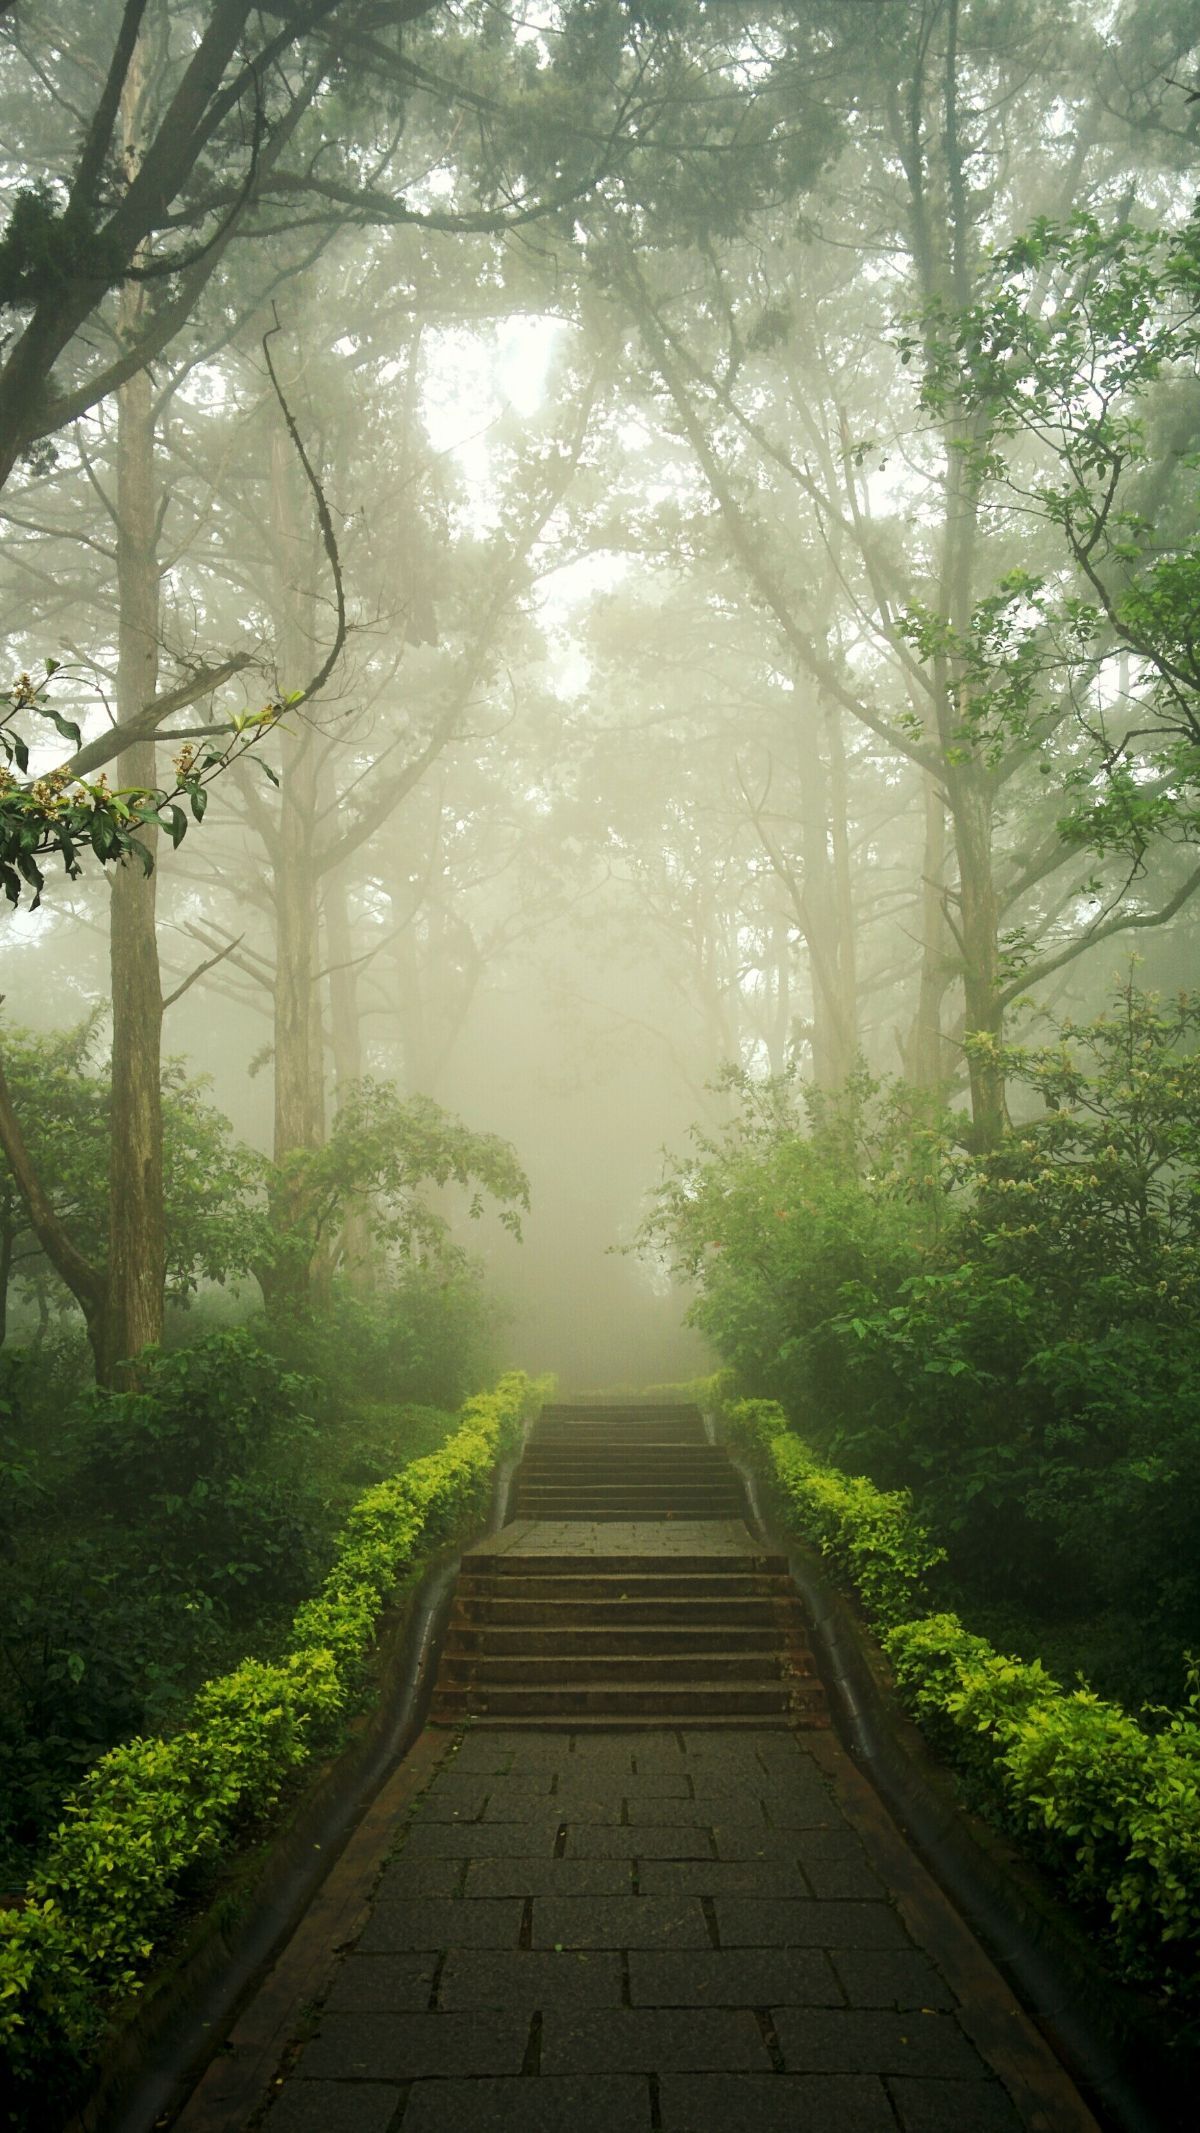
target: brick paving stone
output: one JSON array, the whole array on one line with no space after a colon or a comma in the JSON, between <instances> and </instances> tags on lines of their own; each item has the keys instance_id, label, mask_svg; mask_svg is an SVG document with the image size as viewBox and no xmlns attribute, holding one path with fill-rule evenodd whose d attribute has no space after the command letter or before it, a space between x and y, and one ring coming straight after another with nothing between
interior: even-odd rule
<instances>
[{"instance_id":1,"label":"brick paving stone","mask_svg":"<svg viewBox=\"0 0 1200 2133\"><path fill-rule=\"evenodd\" d=\"M815 1896L822 1900L857 1899L879 1899L885 1892L882 1883L865 1858L855 1858L849 1855L840 1860L831 1856L812 1855L801 1840L797 1849L798 1860ZM796 1835L802 1839L803 1833L797 1831Z\"/></svg>"},{"instance_id":2,"label":"brick paving stone","mask_svg":"<svg viewBox=\"0 0 1200 2133\"><path fill-rule=\"evenodd\" d=\"M727 1817L730 1803L728 1795L716 1802L707 1798L654 1800L629 1796L626 1801L626 1822L633 1827L664 1826L710 1828L715 1820Z\"/></svg>"},{"instance_id":3,"label":"brick paving stone","mask_svg":"<svg viewBox=\"0 0 1200 2133\"><path fill-rule=\"evenodd\" d=\"M400 2088L364 2081L349 2083L314 2080L294 2080L286 2082L263 2123L270 2133L386 2133L404 2092Z\"/></svg>"},{"instance_id":4,"label":"brick paving stone","mask_svg":"<svg viewBox=\"0 0 1200 2133\"><path fill-rule=\"evenodd\" d=\"M432 1789L415 1802L410 1819L413 1823L435 1821L477 1821L482 1818L488 1796L486 1779L478 1778L471 1789L461 1788Z\"/></svg>"},{"instance_id":5,"label":"brick paving stone","mask_svg":"<svg viewBox=\"0 0 1200 2133\"><path fill-rule=\"evenodd\" d=\"M438 2006L453 2011L485 2007L526 2012L552 2007L579 2006L618 2010L622 2003L622 1961L617 1950L577 1950L564 1948L562 1953L544 1949L519 1950L501 1955L487 1952L455 1951L448 1956L439 1983Z\"/></svg>"},{"instance_id":6,"label":"brick paving stone","mask_svg":"<svg viewBox=\"0 0 1200 2133\"><path fill-rule=\"evenodd\" d=\"M425 1823L412 1826L402 1857L433 1857L552 1855L559 1828L559 1819L544 1820L539 1812L538 1820L516 1824L496 1823L462 1824Z\"/></svg>"},{"instance_id":7,"label":"brick paving stone","mask_svg":"<svg viewBox=\"0 0 1200 2133\"><path fill-rule=\"evenodd\" d=\"M818 1950L767 1950L763 1949L654 1951L632 1949L628 1957L631 2000L634 2005L780 2008L786 2006L843 2006L843 1993L824 1953Z\"/></svg>"},{"instance_id":8,"label":"brick paving stone","mask_svg":"<svg viewBox=\"0 0 1200 2133\"><path fill-rule=\"evenodd\" d=\"M651 1860L639 1866L639 1889L642 1894L760 1895L766 1884L774 1899L808 1900L811 1892L798 1869L774 1863L766 1877L759 1862L748 1860Z\"/></svg>"},{"instance_id":9,"label":"brick paving stone","mask_svg":"<svg viewBox=\"0 0 1200 2133\"><path fill-rule=\"evenodd\" d=\"M406 2014L330 2014L324 2018L319 2034L305 2046L300 2062L300 2075L315 2079L353 2080L363 2076L386 2081L433 2076L461 2076L519 2073L525 2054L530 2024L525 2016L484 2011L464 2015L445 2012Z\"/></svg>"},{"instance_id":10,"label":"brick paving stone","mask_svg":"<svg viewBox=\"0 0 1200 2133\"><path fill-rule=\"evenodd\" d=\"M645 1897L624 1898L536 1898L533 1904L533 1946L538 1947L602 1947L617 1948L686 1947L707 1948L710 1944L708 1928L699 1900Z\"/></svg>"},{"instance_id":11,"label":"brick paving stone","mask_svg":"<svg viewBox=\"0 0 1200 2133\"><path fill-rule=\"evenodd\" d=\"M440 1957L430 1952L383 1955L360 1954L356 1951L345 1957L338 1967L325 2003L329 2010L363 2012L417 2012L427 2010Z\"/></svg>"},{"instance_id":12,"label":"brick paving stone","mask_svg":"<svg viewBox=\"0 0 1200 2133\"><path fill-rule=\"evenodd\" d=\"M621 1823L623 1798L619 1780L616 1788L608 1793L586 1793L574 1787L568 1787L540 1805L558 1810L562 1821L604 1825L612 1825ZM510 1808L503 1808L495 1819L517 1819ZM489 1810L488 1819L493 1819Z\"/></svg>"},{"instance_id":13,"label":"brick paving stone","mask_svg":"<svg viewBox=\"0 0 1200 2133\"><path fill-rule=\"evenodd\" d=\"M996 2081L925 2080L894 2077L888 2083L904 2133L1022 2133L1022 2120L1009 2097Z\"/></svg>"},{"instance_id":14,"label":"brick paving stone","mask_svg":"<svg viewBox=\"0 0 1200 2133\"><path fill-rule=\"evenodd\" d=\"M636 1774L625 1781L624 1789L626 1798L682 1799L691 1797L690 1777L683 1771L650 1769L642 1770L640 1763Z\"/></svg>"},{"instance_id":15,"label":"brick paving stone","mask_svg":"<svg viewBox=\"0 0 1200 2133\"><path fill-rule=\"evenodd\" d=\"M641 2076L595 2076L505 2080L451 2080L414 2083L402 2121L402 2133L647 2133L651 2125L649 2085Z\"/></svg>"},{"instance_id":16,"label":"brick paving stone","mask_svg":"<svg viewBox=\"0 0 1200 2133\"><path fill-rule=\"evenodd\" d=\"M770 2056L757 2023L749 2009L663 2010L640 2008L576 2012L548 2010L542 2027L540 2064L543 2073L602 2072L771 2071Z\"/></svg>"},{"instance_id":17,"label":"brick paving stone","mask_svg":"<svg viewBox=\"0 0 1200 2133\"><path fill-rule=\"evenodd\" d=\"M894 2115L882 2082L872 2077L757 2075L667 2075L660 2087L660 2121L665 2133L896 2133ZM968 2121L957 2128L955 2133L973 2133Z\"/></svg>"},{"instance_id":18,"label":"brick paving stone","mask_svg":"<svg viewBox=\"0 0 1200 2133\"><path fill-rule=\"evenodd\" d=\"M421 1798L427 1798L434 1794L443 1795L462 1795L491 1789L492 1785L506 1781L500 1775L474 1771L460 1767L456 1760L451 1759L444 1762L437 1768Z\"/></svg>"},{"instance_id":19,"label":"brick paving stone","mask_svg":"<svg viewBox=\"0 0 1200 2133\"><path fill-rule=\"evenodd\" d=\"M509 1802L526 1814L532 1813L543 1814L549 1812L548 1798L557 1774L554 1768L548 1767L534 1771L510 1773L482 1780L487 1792L489 1813L501 1802Z\"/></svg>"},{"instance_id":20,"label":"brick paving stone","mask_svg":"<svg viewBox=\"0 0 1200 2133\"><path fill-rule=\"evenodd\" d=\"M487 1734L467 1739L457 1752L451 1767L456 1774L498 1775L509 1774L512 1770L514 1751L511 1745L506 1745L501 1737Z\"/></svg>"},{"instance_id":21,"label":"brick paving stone","mask_svg":"<svg viewBox=\"0 0 1200 2133\"><path fill-rule=\"evenodd\" d=\"M847 2010L803 2010L779 2009L775 2025L786 2068L793 2071L899 2074L971 2079L984 2077L984 2065L952 2016L936 2013Z\"/></svg>"},{"instance_id":22,"label":"brick paving stone","mask_svg":"<svg viewBox=\"0 0 1200 2133\"><path fill-rule=\"evenodd\" d=\"M566 1856L575 1857L712 1858L712 1848L707 1830L683 1827L628 1827L579 1824L571 1826L567 1816L568 1824Z\"/></svg>"},{"instance_id":23,"label":"brick paving stone","mask_svg":"<svg viewBox=\"0 0 1200 2133\"><path fill-rule=\"evenodd\" d=\"M717 1856L738 1859L751 1858L763 1861L793 1861L800 1855L799 1831L770 1828L759 1822L753 1822L748 1815L741 1823L724 1822L712 1824L712 1830Z\"/></svg>"},{"instance_id":24,"label":"brick paving stone","mask_svg":"<svg viewBox=\"0 0 1200 2133\"><path fill-rule=\"evenodd\" d=\"M467 1863L466 1897L585 1896L631 1896L633 1892L633 1860L629 1857L610 1859L545 1858L535 1859L485 1859Z\"/></svg>"},{"instance_id":25,"label":"brick paving stone","mask_svg":"<svg viewBox=\"0 0 1200 2133\"><path fill-rule=\"evenodd\" d=\"M369 1953L439 1950L454 1947L516 1948L524 1905L520 1901L400 1899L376 1905L358 1944L358 1952Z\"/></svg>"},{"instance_id":26,"label":"brick paving stone","mask_svg":"<svg viewBox=\"0 0 1200 2133\"><path fill-rule=\"evenodd\" d=\"M466 1861L459 1858L414 1858L399 1855L388 1862L379 1882L376 1901L389 1901L398 1897L449 1897L458 1895L461 1891Z\"/></svg>"},{"instance_id":27,"label":"brick paving stone","mask_svg":"<svg viewBox=\"0 0 1200 2133\"><path fill-rule=\"evenodd\" d=\"M663 1735L641 1735L632 1745L632 1755L636 1760L639 1771L659 1770L678 1771L688 1766L687 1735L680 1737L670 1733Z\"/></svg>"},{"instance_id":28,"label":"brick paving stone","mask_svg":"<svg viewBox=\"0 0 1200 2133\"><path fill-rule=\"evenodd\" d=\"M884 1948L909 1945L897 1914L884 1902L792 1902L761 1898L716 1898L715 1907L721 1946L777 1946L863 1948Z\"/></svg>"},{"instance_id":29,"label":"brick paving stone","mask_svg":"<svg viewBox=\"0 0 1200 2133\"><path fill-rule=\"evenodd\" d=\"M928 1957L915 1950L868 1951L830 1949L829 1958L851 2007L952 2010L958 2002Z\"/></svg>"},{"instance_id":30,"label":"brick paving stone","mask_svg":"<svg viewBox=\"0 0 1200 2133\"><path fill-rule=\"evenodd\" d=\"M562 1775L579 1775L586 1772L591 1778L596 1778L602 1773L610 1775L632 1775L635 1748L627 1738L614 1743L611 1739L582 1737L577 1738L572 1752L563 1754L558 1765Z\"/></svg>"}]
</instances>

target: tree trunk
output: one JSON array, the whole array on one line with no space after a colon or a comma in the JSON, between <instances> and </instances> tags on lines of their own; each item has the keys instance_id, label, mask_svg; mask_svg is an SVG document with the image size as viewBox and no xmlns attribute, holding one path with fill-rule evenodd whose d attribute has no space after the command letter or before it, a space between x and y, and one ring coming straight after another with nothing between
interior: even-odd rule
<instances>
[{"instance_id":1,"label":"tree trunk","mask_svg":"<svg viewBox=\"0 0 1200 2133\"><path fill-rule=\"evenodd\" d=\"M274 1162L280 1168L271 1190L272 1225L293 1246L259 1276L270 1306L301 1305L312 1293L312 1261L303 1248L307 1214L307 1189L302 1176L288 1176L288 1158L321 1145L324 1138L324 1065L318 982L320 930L319 885L316 846L318 797L317 734L306 716L289 736L282 757L279 832L272 884L275 927L274 1050ZM272 543L277 562L276 631L279 682L283 694L311 667L312 542L295 531L304 522L287 435L281 430L272 438L271 495Z\"/></svg>"},{"instance_id":2,"label":"tree trunk","mask_svg":"<svg viewBox=\"0 0 1200 2133\"><path fill-rule=\"evenodd\" d=\"M959 866L960 923L965 1003L965 1033L981 1041L967 1053L974 1144L981 1152L996 1146L1006 1129L1005 1080L995 1052L1003 1033L1003 1010L999 977L998 909L992 862L993 805L990 779L978 764L972 764L955 774L949 787Z\"/></svg>"},{"instance_id":3,"label":"tree trunk","mask_svg":"<svg viewBox=\"0 0 1200 2133\"><path fill-rule=\"evenodd\" d=\"M821 715L815 725L800 771L801 842L804 866L803 894L797 914L809 953L813 1006L812 1033L813 1077L819 1088L840 1088L852 1070L858 1049L855 945L845 846L847 836L844 766L826 758L831 733L829 717ZM843 848L841 870L838 863L839 834Z\"/></svg>"},{"instance_id":4,"label":"tree trunk","mask_svg":"<svg viewBox=\"0 0 1200 2133\"><path fill-rule=\"evenodd\" d=\"M323 891L335 1096L338 1110L364 1074L364 1065L359 995L359 970L354 960L354 941L349 911L347 870L343 866L326 875ZM374 1253L365 1205L354 1197L347 1204L340 1245L342 1268L351 1287L360 1294L370 1293L375 1285Z\"/></svg>"},{"instance_id":5,"label":"tree trunk","mask_svg":"<svg viewBox=\"0 0 1200 2133\"><path fill-rule=\"evenodd\" d=\"M952 1061L943 1028L943 1005L954 976L953 952L945 912L947 831L945 795L937 778L923 772L924 834L920 900L921 922L921 958L916 1011L902 1053L905 1075L917 1088L933 1093L945 1091L952 1077Z\"/></svg>"},{"instance_id":6,"label":"tree trunk","mask_svg":"<svg viewBox=\"0 0 1200 2133\"><path fill-rule=\"evenodd\" d=\"M161 1337L164 1311L165 1237L161 1087L162 994L156 931L157 873L128 856L115 866L112 878L110 948L113 1030L108 1254L104 1305L94 1339L98 1378L109 1383L121 1364ZM142 370L119 389L118 398L117 481L119 610L117 712L123 722L156 697L159 656L159 590L153 400L150 376ZM126 86L122 115L126 158L137 158L146 96L146 51L139 45ZM151 737L124 750L115 765L118 786L154 787L157 782L155 742ZM123 342L136 341L144 309L143 285L127 283L120 296L118 331ZM139 838L155 861L161 833L150 827Z\"/></svg>"}]
</instances>

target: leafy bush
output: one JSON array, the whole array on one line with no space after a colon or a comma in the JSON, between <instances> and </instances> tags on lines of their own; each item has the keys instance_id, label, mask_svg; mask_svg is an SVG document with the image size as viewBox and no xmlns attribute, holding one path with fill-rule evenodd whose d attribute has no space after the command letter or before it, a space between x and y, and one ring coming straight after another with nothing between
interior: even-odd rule
<instances>
[{"instance_id":1,"label":"leafy bush","mask_svg":"<svg viewBox=\"0 0 1200 2133\"><path fill-rule=\"evenodd\" d=\"M386 1597L444 1540L478 1522L497 1455L517 1442L523 1417L543 1397L543 1387L515 1373L464 1406L460 1428L443 1447L365 1495L349 1517L333 1567L316 1597L297 1611L286 1656L275 1663L250 1660L198 1693L186 1724L169 1739L134 1739L109 1752L79 1787L30 1882L27 1907L0 1913L0 2035L16 2079L42 2099L70 2081L94 2049L112 1996L134 1991L183 1896L220 1861L237 1835L272 1809L288 1779L331 1735L363 1670Z\"/></svg>"},{"instance_id":2,"label":"leafy bush","mask_svg":"<svg viewBox=\"0 0 1200 2133\"><path fill-rule=\"evenodd\" d=\"M918 1613L929 1601L927 1578L943 1558L904 1498L822 1466L792 1433L780 1408L763 1401L731 1402L720 1380L712 1396L721 1424L771 1480L782 1522L818 1547L840 1579L857 1593L880 1629L904 1699L934 1746L964 1773L974 1802L1027 1842L1073 1894L1105 1922L1119 1967L1126 1975L1195 1992L1200 1982L1200 1693L1194 1674L1190 1699L1180 1713L1149 1712L1150 1726L1084 1687L1066 1692L1039 1662L1004 1656L951 1613Z\"/></svg>"},{"instance_id":3,"label":"leafy bush","mask_svg":"<svg viewBox=\"0 0 1200 2133\"><path fill-rule=\"evenodd\" d=\"M739 1110L724 1134L704 1138L664 1185L645 1238L700 1290L691 1312L748 1392L777 1398L819 1453L889 1489L908 1489L943 1543L960 1593L1013 1621L1022 1612L1059 1631L1125 1610L1145 1692L1176 1698L1182 1690L1184 1650L1200 1641L1200 995L1163 1003L1124 984L1110 1012L1038 1049L1005 1048L1000 1061L1017 1103L1032 1113L984 1155L956 1144L954 1120L930 1117L905 1090L858 1075L836 1101L730 1075ZM1106 1680L1125 1685L1129 1665L1111 1653Z\"/></svg>"},{"instance_id":4,"label":"leafy bush","mask_svg":"<svg viewBox=\"0 0 1200 2133\"><path fill-rule=\"evenodd\" d=\"M1120 1966L1126 1975L1194 1992L1200 1984L1200 1698L1197 1694L1158 1731L1149 1731L1128 1712L1083 1687L1067 1692L1039 1664L1003 1656L948 1614L894 1627L883 1639L903 1694L930 1737L971 1774L975 1795L1014 1831L1027 1838L1075 1896L1105 1918Z\"/></svg>"},{"instance_id":5,"label":"leafy bush","mask_svg":"<svg viewBox=\"0 0 1200 2133\"><path fill-rule=\"evenodd\" d=\"M904 1620L925 1597L925 1579L945 1558L945 1551L933 1542L915 1519L907 1492L882 1492L864 1477L850 1477L817 1460L800 1438L789 1430L783 1411L768 1401L739 1401L720 1409L724 1427L765 1475L785 1525L801 1531L851 1584L872 1616L883 1623Z\"/></svg>"},{"instance_id":6,"label":"leafy bush","mask_svg":"<svg viewBox=\"0 0 1200 2133\"><path fill-rule=\"evenodd\" d=\"M261 1336L286 1365L325 1383L327 1407L343 1404L347 1395L446 1408L457 1407L474 1386L486 1381L495 1351L496 1313L485 1292L480 1271L464 1257L450 1260L414 1261L402 1265L385 1287L367 1295L357 1294L339 1280L322 1306L292 1309L263 1324Z\"/></svg>"}]
</instances>

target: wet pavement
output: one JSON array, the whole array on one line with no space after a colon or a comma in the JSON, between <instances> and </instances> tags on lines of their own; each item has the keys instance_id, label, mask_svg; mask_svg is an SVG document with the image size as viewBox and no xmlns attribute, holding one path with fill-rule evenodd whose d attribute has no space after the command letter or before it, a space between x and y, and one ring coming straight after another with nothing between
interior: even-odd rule
<instances>
[{"instance_id":1,"label":"wet pavement","mask_svg":"<svg viewBox=\"0 0 1200 2133\"><path fill-rule=\"evenodd\" d=\"M262 2123L266 2133L643 2133L1041 2133L1085 2133L1095 2121L982 1952L908 1850L865 1781L831 1736L689 1730L579 1736L483 1731L425 1736L373 1814L373 1829L333 1874L352 1877L339 1913L301 1928L258 2009L253 2005L179 2122L185 2133Z\"/></svg>"}]
</instances>

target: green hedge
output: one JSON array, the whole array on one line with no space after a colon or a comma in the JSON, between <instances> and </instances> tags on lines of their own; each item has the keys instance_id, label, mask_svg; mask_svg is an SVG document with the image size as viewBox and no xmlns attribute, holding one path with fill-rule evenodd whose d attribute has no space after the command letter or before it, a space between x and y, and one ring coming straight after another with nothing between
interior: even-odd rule
<instances>
[{"instance_id":1,"label":"green hedge","mask_svg":"<svg viewBox=\"0 0 1200 2133\"><path fill-rule=\"evenodd\" d=\"M720 1403L718 1410L726 1433L764 1478L785 1525L794 1527L813 1543L860 1596L871 1618L886 1625L909 1618L926 1599L925 1578L946 1556L915 1519L908 1491L883 1492L864 1477L850 1477L818 1460L790 1428L781 1407L765 1399Z\"/></svg>"},{"instance_id":2,"label":"green hedge","mask_svg":"<svg viewBox=\"0 0 1200 2133\"><path fill-rule=\"evenodd\" d=\"M1126 1976L1191 1994L1200 1988L1200 1693L1178 1714L1151 1713L1156 1730L1084 1687L1068 1692L1038 1663L1005 1657L950 1613L930 1613L926 1578L943 1556L915 1518L907 1496L840 1473L813 1458L774 1402L730 1400L720 1377L708 1386L708 1401L724 1432L768 1482L783 1525L814 1544L856 1593L879 1628L902 1695L931 1742L968 1776L973 1799L1004 1826L1023 1837L1072 1894L1106 1917L1118 1966Z\"/></svg>"},{"instance_id":3,"label":"green hedge","mask_svg":"<svg viewBox=\"0 0 1200 2133\"><path fill-rule=\"evenodd\" d=\"M518 1443L522 1422L545 1398L545 1383L514 1373L463 1407L460 1427L439 1450L408 1465L396 1477L367 1491L350 1513L321 1591L295 1615L286 1656L275 1662L250 1660L198 1692L187 1724L169 1739L132 1739L104 1756L75 1793L29 1885L26 1907L0 1913L0 2042L17 2083L42 2095L92 2055L113 1999L136 1990L179 1906L247 1830L262 1823L293 1773L334 1739L373 1646L378 1618L388 1597L441 1543L476 1526L486 1509L495 1461Z\"/></svg>"}]
</instances>

